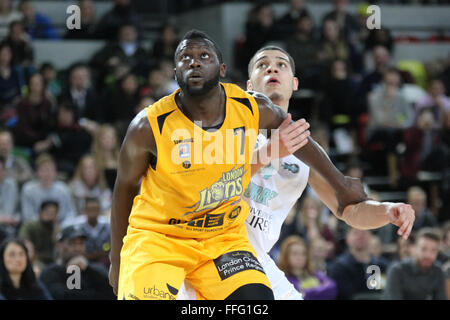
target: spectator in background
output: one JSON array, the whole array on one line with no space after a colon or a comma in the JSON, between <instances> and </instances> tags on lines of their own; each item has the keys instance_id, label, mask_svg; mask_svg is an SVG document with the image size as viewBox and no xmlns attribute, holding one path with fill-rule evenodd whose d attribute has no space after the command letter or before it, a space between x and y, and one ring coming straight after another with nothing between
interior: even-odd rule
<instances>
[{"instance_id":1,"label":"spectator in background","mask_svg":"<svg viewBox=\"0 0 450 320\"><path fill-rule=\"evenodd\" d=\"M371 60L371 64L374 65L367 68L373 68L372 71L364 75L358 89L358 94L357 101L359 113L365 113L367 110L367 100L368 94L374 90L376 86L382 83L384 73L390 68L391 61L390 63L391 58L389 52L386 47L380 46L376 46L372 51Z\"/></svg>"},{"instance_id":2,"label":"spectator in background","mask_svg":"<svg viewBox=\"0 0 450 320\"><path fill-rule=\"evenodd\" d=\"M57 120L55 129L47 136L45 140L39 142L44 153L45 152L49 152L55 159L58 164L58 171L68 179L72 176L81 157L90 150L91 144L93 139L91 135L80 123L77 114L75 106L68 102L64 102L59 105L57 113Z\"/></svg>"},{"instance_id":3,"label":"spectator in background","mask_svg":"<svg viewBox=\"0 0 450 320\"><path fill-rule=\"evenodd\" d=\"M10 0L0 0L0 39L2 39L7 35L8 31L8 26L10 26L11 22L16 21L20 21L22 18L22 14L12 8L12 1Z\"/></svg>"},{"instance_id":4,"label":"spectator in background","mask_svg":"<svg viewBox=\"0 0 450 320\"><path fill-rule=\"evenodd\" d=\"M97 262L109 267L110 261L109 261L110 237L110 227L108 219L104 216L101 215L102 211L101 204L98 198L94 197L88 197L84 199L83 214L76 218L76 224L79 224L86 234L86 256L89 261L93 262Z\"/></svg>"},{"instance_id":5,"label":"spectator in background","mask_svg":"<svg viewBox=\"0 0 450 320\"><path fill-rule=\"evenodd\" d=\"M314 27L312 18L308 15L301 15L296 21L296 29L285 35L289 37L286 40L286 49L291 55L295 64L295 76L302 80L302 87L307 88L316 88L320 70L317 65L317 61L319 49L319 45L314 35Z\"/></svg>"},{"instance_id":6,"label":"spectator in background","mask_svg":"<svg viewBox=\"0 0 450 320\"><path fill-rule=\"evenodd\" d=\"M96 31L97 25L97 21L94 3L92 0L80 0L78 4L80 8L80 29L71 29L67 31L64 37L66 39L74 40L77 39L95 39L99 36Z\"/></svg>"},{"instance_id":7,"label":"spectator in background","mask_svg":"<svg viewBox=\"0 0 450 320\"><path fill-rule=\"evenodd\" d=\"M172 92L178 89L180 87L179 86L175 78L175 74L174 70L175 66L173 60L166 59L159 62L159 69L161 69L165 76L166 80L166 85L168 92Z\"/></svg>"},{"instance_id":8,"label":"spectator in background","mask_svg":"<svg viewBox=\"0 0 450 320\"><path fill-rule=\"evenodd\" d=\"M356 86L350 77L347 63L342 59L333 61L325 78L322 88L324 88L322 97L319 108L320 119L324 122L326 121L329 127L332 132L334 145L338 153L344 154L353 152L355 147L352 138L356 133L353 128L356 121L356 113L353 106L354 99L356 90Z\"/></svg>"},{"instance_id":9,"label":"spectator in background","mask_svg":"<svg viewBox=\"0 0 450 320\"><path fill-rule=\"evenodd\" d=\"M58 215L59 207L58 202L51 200L41 202L39 213L39 219L25 222L21 227L19 233L19 237L25 241L28 241L32 244L35 255L35 262L43 266L54 262L55 252L56 237L59 231Z\"/></svg>"},{"instance_id":10,"label":"spectator in background","mask_svg":"<svg viewBox=\"0 0 450 320\"><path fill-rule=\"evenodd\" d=\"M287 238L282 242L278 264L279 268L286 274L287 278L294 286L297 290L303 294L305 300L332 300L336 298L337 292L336 283L315 267L314 263L311 259L309 247L303 239L295 235Z\"/></svg>"},{"instance_id":11,"label":"spectator in background","mask_svg":"<svg viewBox=\"0 0 450 320\"><path fill-rule=\"evenodd\" d=\"M37 279L32 267L25 244L19 239L14 238L3 241L0 247L0 293L4 296L6 300L53 300L45 285Z\"/></svg>"},{"instance_id":12,"label":"spectator in background","mask_svg":"<svg viewBox=\"0 0 450 320\"><path fill-rule=\"evenodd\" d=\"M151 96L156 100L157 100L167 95L173 87L171 86L171 82L168 78L166 74L159 66L150 70L148 76L147 80L147 84L140 90L140 96L147 95Z\"/></svg>"},{"instance_id":13,"label":"spectator in background","mask_svg":"<svg viewBox=\"0 0 450 320\"><path fill-rule=\"evenodd\" d=\"M13 129L16 144L33 150L37 155L43 151L43 147L39 142L47 137L54 128L54 103L47 94L45 89L44 82L42 75L37 72L28 79L28 92L26 96L20 100L17 106L17 115L18 119L17 124Z\"/></svg>"},{"instance_id":14,"label":"spectator in background","mask_svg":"<svg viewBox=\"0 0 450 320\"><path fill-rule=\"evenodd\" d=\"M333 255L334 243L335 239L332 230L321 220L323 205L318 198L308 195L296 204L294 211L294 216L286 220L282 227L282 231L280 237L279 243L280 242L289 235L297 235L308 240L308 242L318 239L323 239L328 242L331 249L329 253L331 257Z\"/></svg>"},{"instance_id":15,"label":"spectator in background","mask_svg":"<svg viewBox=\"0 0 450 320\"><path fill-rule=\"evenodd\" d=\"M393 68L387 70L384 75L382 85L371 92L368 99L369 103L369 121L367 129L367 139L370 144L379 143L387 154L387 160L389 177L391 185L396 185L398 178L398 160L396 154L396 146L401 140L404 130L412 125L414 121L414 112L412 106L408 103L400 90L400 77L399 72Z\"/></svg>"},{"instance_id":16,"label":"spectator in background","mask_svg":"<svg viewBox=\"0 0 450 320\"><path fill-rule=\"evenodd\" d=\"M396 255L394 258L394 260L400 261L411 257L413 253L413 249L414 244L412 238L410 237L406 240L405 240L400 237L398 237L396 243Z\"/></svg>"},{"instance_id":17,"label":"spectator in background","mask_svg":"<svg viewBox=\"0 0 450 320\"><path fill-rule=\"evenodd\" d=\"M440 79L432 79L429 83L428 91L428 95L422 99L417 102L416 107L416 113L418 117L418 115L422 109L431 109L433 117L433 128L440 128L443 126L445 118L445 114L450 112L450 97L446 96L445 87L443 83Z\"/></svg>"},{"instance_id":18,"label":"spectator in background","mask_svg":"<svg viewBox=\"0 0 450 320\"><path fill-rule=\"evenodd\" d=\"M20 187L28 180L32 179L33 175L33 171L27 160L24 158L13 154L14 146L13 136L12 133L6 130L0 130L0 156L3 156L5 159L5 163L6 175L16 180Z\"/></svg>"},{"instance_id":19,"label":"spectator in background","mask_svg":"<svg viewBox=\"0 0 450 320\"><path fill-rule=\"evenodd\" d=\"M55 40L60 38L59 34L53 26L49 17L42 13L35 11L32 1L26 0L22 0L19 5L19 9L23 16L23 20L25 27L26 31L32 39L48 39Z\"/></svg>"},{"instance_id":20,"label":"spectator in background","mask_svg":"<svg viewBox=\"0 0 450 320\"><path fill-rule=\"evenodd\" d=\"M370 290L367 286L367 268L370 264L379 266L382 273L384 273L387 267L378 259L370 255L370 246L371 232L368 230L360 230L349 227L346 236L346 243L348 247L347 251L336 258L328 267L328 275L336 281L338 289L338 299L342 299L346 300L350 299L373 298L377 298L378 294Z\"/></svg>"},{"instance_id":21,"label":"spectator in background","mask_svg":"<svg viewBox=\"0 0 450 320\"><path fill-rule=\"evenodd\" d=\"M55 300L112 300L116 298L109 284L107 269L102 265L94 262L90 262L86 257L86 235L82 228L78 226L68 226L62 230L59 237L57 246L59 254L57 262L46 267L42 272L40 279L47 287ZM67 287L68 275L67 270L73 273L73 269L67 269L72 266L79 267L80 273L80 287L76 290Z\"/></svg>"},{"instance_id":22,"label":"spectator in background","mask_svg":"<svg viewBox=\"0 0 450 320\"><path fill-rule=\"evenodd\" d=\"M105 117L106 122L114 125L118 131L120 137L124 137L129 124L136 114L134 108L139 103L139 84L136 75L132 73L128 73L117 81L115 89L108 94L109 99L107 103L109 107Z\"/></svg>"},{"instance_id":23,"label":"spectator in background","mask_svg":"<svg viewBox=\"0 0 450 320\"><path fill-rule=\"evenodd\" d=\"M141 72L142 69L147 69L148 52L139 44L137 29L133 24L123 24L119 29L117 38L113 41L107 44L94 55L91 60L91 66L98 71L101 85L105 82L105 78L112 74L115 68L120 65L126 65L134 72Z\"/></svg>"},{"instance_id":24,"label":"spectator in background","mask_svg":"<svg viewBox=\"0 0 450 320\"><path fill-rule=\"evenodd\" d=\"M74 205L70 191L64 182L56 180L57 172L56 164L51 156L47 154L42 154L35 160L36 168L36 173L37 179L32 180L24 184L21 195L22 222L38 219L40 206L44 200L53 200L57 202L59 206L59 214L58 214L60 225L64 226L69 223L76 215L76 209Z\"/></svg>"},{"instance_id":25,"label":"spectator in background","mask_svg":"<svg viewBox=\"0 0 450 320\"><path fill-rule=\"evenodd\" d=\"M178 35L178 31L175 25L170 23L165 23L159 31L158 36L154 43L152 53L152 57L156 63L157 61L168 60L173 61L174 54L176 49L179 42Z\"/></svg>"},{"instance_id":26,"label":"spectator in background","mask_svg":"<svg viewBox=\"0 0 450 320\"><path fill-rule=\"evenodd\" d=\"M311 15L305 5L305 0L289 0L289 7L287 11L281 18L277 19L275 24L277 33L278 33L285 39L291 35L297 32L298 28L298 22L302 17L308 16L312 23ZM291 54L292 56L292 51L288 50Z\"/></svg>"},{"instance_id":27,"label":"spectator in background","mask_svg":"<svg viewBox=\"0 0 450 320\"><path fill-rule=\"evenodd\" d=\"M411 186L407 191L407 203L411 205L415 213L416 217L412 231L417 231L425 227L437 227L437 221L434 215L431 210L427 206L427 196L424 190L420 187L416 186Z\"/></svg>"},{"instance_id":28,"label":"spectator in background","mask_svg":"<svg viewBox=\"0 0 450 320\"><path fill-rule=\"evenodd\" d=\"M7 42L11 48L12 54L12 64L15 65L28 66L32 65L34 57L33 48L30 41L29 37L26 33L24 29L23 23L20 21L14 21L10 24L8 36L3 40L6 44Z\"/></svg>"},{"instance_id":29,"label":"spectator in background","mask_svg":"<svg viewBox=\"0 0 450 320\"><path fill-rule=\"evenodd\" d=\"M445 257L450 263L450 221L447 221L442 227L442 241L440 250Z\"/></svg>"},{"instance_id":30,"label":"spectator in background","mask_svg":"<svg viewBox=\"0 0 450 320\"><path fill-rule=\"evenodd\" d=\"M334 258L333 252L334 248L333 244L327 241L322 238L315 238L317 239L312 239L309 243L311 258L315 265L316 269L322 271L325 275L327 271L327 264L331 261L330 257Z\"/></svg>"},{"instance_id":31,"label":"spectator in background","mask_svg":"<svg viewBox=\"0 0 450 320\"><path fill-rule=\"evenodd\" d=\"M85 199L88 197L93 197L99 199L101 206L101 212L108 212L111 206L111 196L112 198L111 190L107 187L104 174L100 169L95 157L92 155L87 154L82 157L78 164L77 168L73 177L69 184L79 215L81 214L85 205Z\"/></svg>"},{"instance_id":32,"label":"spectator in background","mask_svg":"<svg viewBox=\"0 0 450 320\"><path fill-rule=\"evenodd\" d=\"M249 12L245 26L245 40L243 56L240 57L244 63L245 67L254 53L265 44L278 39L275 27L274 16L272 5L268 2L264 1L255 5Z\"/></svg>"},{"instance_id":33,"label":"spectator in background","mask_svg":"<svg viewBox=\"0 0 450 320\"><path fill-rule=\"evenodd\" d=\"M428 228L423 228L416 237L414 253L412 258L403 260L394 264L389 270L387 276L385 295L387 299L400 300L447 300L445 285L445 276L441 268L435 263L439 250L440 238L439 234Z\"/></svg>"},{"instance_id":34,"label":"spectator in background","mask_svg":"<svg viewBox=\"0 0 450 320\"><path fill-rule=\"evenodd\" d=\"M77 113L77 117L84 120L87 124L88 131L92 133L95 132L98 123L103 121L103 110L101 105L99 102L99 98L93 86L92 87L90 68L86 65L78 63L71 67L69 74L69 86L62 94L59 101L67 101L76 106Z\"/></svg>"},{"instance_id":35,"label":"spectator in background","mask_svg":"<svg viewBox=\"0 0 450 320\"><path fill-rule=\"evenodd\" d=\"M7 121L15 116L15 104L20 100L22 87L25 85L23 74L16 68L12 64L12 51L11 46L7 43L0 43L0 125L11 126Z\"/></svg>"},{"instance_id":36,"label":"spectator in background","mask_svg":"<svg viewBox=\"0 0 450 320\"><path fill-rule=\"evenodd\" d=\"M57 77L57 71L51 62L43 62L39 70L39 72L42 76L43 77L46 90L54 99L57 99L61 93L61 84Z\"/></svg>"},{"instance_id":37,"label":"spectator in background","mask_svg":"<svg viewBox=\"0 0 450 320\"><path fill-rule=\"evenodd\" d=\"M19 224L20 218L18 215L18 209L19 189L17 183L14 178L7 177L5 168L6 160L3 156L0 155L0 242L6 237L15 235L17 225Z\"/></svg>"},{"instance_id":38,"label":"spectator in background","mask_svg":"<svg viewBox=\"0 0 450 320\"><path fill-rule=\"evenodd\" d=\"M368 36L365 41L365 51L371 51L377 46L381 46L386 48L389 52L391 54L393 53L394 43L394 38L393 38L389 29L384 28L376 29L377 28L370 30Z\"/></svg>"},{"instance_id":39,"label":"spectator in background","mask_svg":"<svg viewBox=\"0 0 450 320\"><path fill-rule=\"evenodd\" d=\"M113 8L102 16L97 26L97 35L103 39L112 40L117 39L118 32L121 26L125 25L134 24L136 25L138 30L140 30L140 21L139 17L133 8L131 0L115 0Z\"/></svg>"},{"instance_id":40,"label":"spectator in background","mask_svg":"<svg viewBox=\"0 0 450 320\"><path fill-rule=\"evenodd\" d=\"M406 147L401 164L401 172L403 177L414 180L416 179L419 170L438 172L442 172L450 164L448 152L444 147L442 143L442 139L440 130L434 126L436 120L435 119L431 108L421 108L417 117L417 121L415 125L404 132L403 138L403 142Z\"/></svg>"},{"instance_id":41,"label":"spectator in background","mask_svg":"<svg viewBox=\"0 0 450 320\"><path fill-rule=\"evenodd\" d=\"M318 55L318 59L320 63L325 69L329 68L333 61L338 60L342 60L347 62L349 56L349 52L346 44L344 40L340 36L338 27L336 21L328 19L323 22L322 29L319 52Z\"/></svg>"},{"instance_id":42,"label":"spectator in background","mask_svg":"<svg viewBox=\"0 0 450 320\"><path fill-rule=\"evenodd\" d=\"M147 107L153 105L151 104L155 103L155 99L148 95L142 95L140 99L138 104L136 105L134 109L135 115L136 115L141 111Z\"/></svg>"},{"instance_id":43,"label":"spectator in background","mask_svg":"<svg viewBox=\"0 0 450 320\"><path fill-rule=\"evenodd\" d=\"M334 6L333 10L324 15L323 22L324 26L327 20L333 20L336 22L337 32L343 36L343 39L348 40L352 37L353 33L359 32L360 26L357 19L351 14L347 10L348 0L333 0L333 6Z\"/></svg>"},{"instance_id":44,"label":"spectator in background","mask_svg":"<svg viewBox=\"0 0 450 320\"><path fill-rule=\"evenodd\" d=\"M376 259L382 261L382 264L386 266L387 267L389 266L390 262L384 255L384 251L383 244L379 236L372 234L369 243L369 251L371 256Z\"/></svg>"},{"instance_id":45,"label":"spectator in background","mask_svg":"<svg viewBox=\"0 0 450 320\"><path fill-rule=\"evenodd\" d=\"M108 124L103 124L96 133L92 147L92 153L96 159L96 161L104 175L106 179L108 186L110 190L114 190L114 186L116 178L119 154L120 143L117 136L117 132L115 128Z\"/></svg>"}]
</instances>

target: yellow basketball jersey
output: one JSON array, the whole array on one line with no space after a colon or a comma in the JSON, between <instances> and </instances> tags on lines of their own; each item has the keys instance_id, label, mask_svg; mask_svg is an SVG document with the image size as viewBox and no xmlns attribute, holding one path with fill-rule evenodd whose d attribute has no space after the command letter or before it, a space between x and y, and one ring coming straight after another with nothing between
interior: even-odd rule
<instances>
[{"instance_id":1,"label":"yellow basketball jersey","mask_svg":"<svg viewBox=\"0 0 450 320\"><path fill-rule=\"evenodd\" d=\"M199 123L193 122L182 113L174 100L179 89L146 109L148 119L154 134L157 150L156 164L150 165L141 185L140 195L135 198L129 221L131 228L146 229L174 236L194 238L207 238L245 221L248 215L249 207L241 196L249 184L251 176L251 162L259 126L259 112L257 104L253 97L234 84L221 83L226 93L226 112L224 120L220 128L213 132L205 131Z\"/></svg>"}]
</instances>

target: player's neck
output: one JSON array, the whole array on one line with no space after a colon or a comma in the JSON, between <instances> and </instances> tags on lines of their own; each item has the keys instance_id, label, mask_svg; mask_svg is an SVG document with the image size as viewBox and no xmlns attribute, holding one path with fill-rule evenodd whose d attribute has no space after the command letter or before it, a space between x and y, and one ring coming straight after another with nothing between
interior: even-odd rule
<instances>
[{"instance_id":1,"label":"player's neck","mask_svg":"<svg viewBox=\"0 0 450 320\"><path fill-rule=\"evenodd\" d=\"M271 99L274 104L280 107L286 112L288 112L289 102L289 100L285 101L286 100Z\"/></svg>"},{"instance_id":2,"label":"player's neck","mask_svg":"<svg viewBox=\"0 0 450 320\"><path fill-rule=\"evenodd\" d=\"M190 95L185 92L181 92L178 96L177 103L183 113L192 121L202 121L203 126L213 126L224 121L225 113L225 93L219 83L218 86L212 89L204 95L200 96L194 96Z\"/></svg>"}]
</instances>

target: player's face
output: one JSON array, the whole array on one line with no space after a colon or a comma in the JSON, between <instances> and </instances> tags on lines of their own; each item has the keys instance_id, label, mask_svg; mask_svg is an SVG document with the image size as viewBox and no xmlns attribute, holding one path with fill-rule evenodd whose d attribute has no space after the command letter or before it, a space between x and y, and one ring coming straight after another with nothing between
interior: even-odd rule
<instances>
[{"instance_id":1,"label":"player's face","mask_svg":"<svg viewBox=\"0 0 450 320\"><path fill-rule=\"evenodd\" d=\"M218 85L220 76L225 76L225 64L220 64L217 56L212 46L208 41L199 39L200 40L195 39L191 40L185 40L179 45L179 49L175 58L176 67L175 70L176 79L182 91L186 92L190 95L195 96L200 96L205 94Z\"/></svg>"},{"instance_id":2,"label":"player's face","mask_svg":"<svg viewBox=\"0 0 450 320\"><path fill-rule=\"evenodd\" d=\"M247 89L263 93L266 95L275 103L286 109L287 109L289 99L291 98L293 91L297 90L298 86L298 79L294 76L290 65L288 56L282 52L277 50L267 50L259 53L255 56L249 80L247 82Z\"/></svg>"}]
</instances>

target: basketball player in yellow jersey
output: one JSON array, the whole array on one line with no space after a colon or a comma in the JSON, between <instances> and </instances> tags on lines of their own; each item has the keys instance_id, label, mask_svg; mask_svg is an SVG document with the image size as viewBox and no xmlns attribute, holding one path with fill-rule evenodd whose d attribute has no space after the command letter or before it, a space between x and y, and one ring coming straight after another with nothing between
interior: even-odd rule
<instances>
[{"instance_id":1,"label":"basketball player in yellow jersey","mask_svg":"<svg viewBox=\"0 0 450 320\"><path fill-rule=\"evenodd\" d=\"M285 112L272 104L264 95L250 95L234 85L220 83L218 78L225 76L225 68L220 51L211 39L202 32L190 31L180 42L175 53L176 76L180 89L140 112L130 124L120 152L118 173L114 190L111 217L111 252L110 283L120 299L175 299L183 280L188 279L200 297L206 299L274 299L268 280L248 239L244 222L249 212L248 204L240 197L250 181L252 157L258 128L275 129L290 120ZM299 148L294 154L325 177L337 195L339 212L349 205L367 199L359 180L344 177L311 138L305 146L305 121L292 124L295 146ZM268 147L268 159L277 155Z\"/></svg>"}]
</instances>

